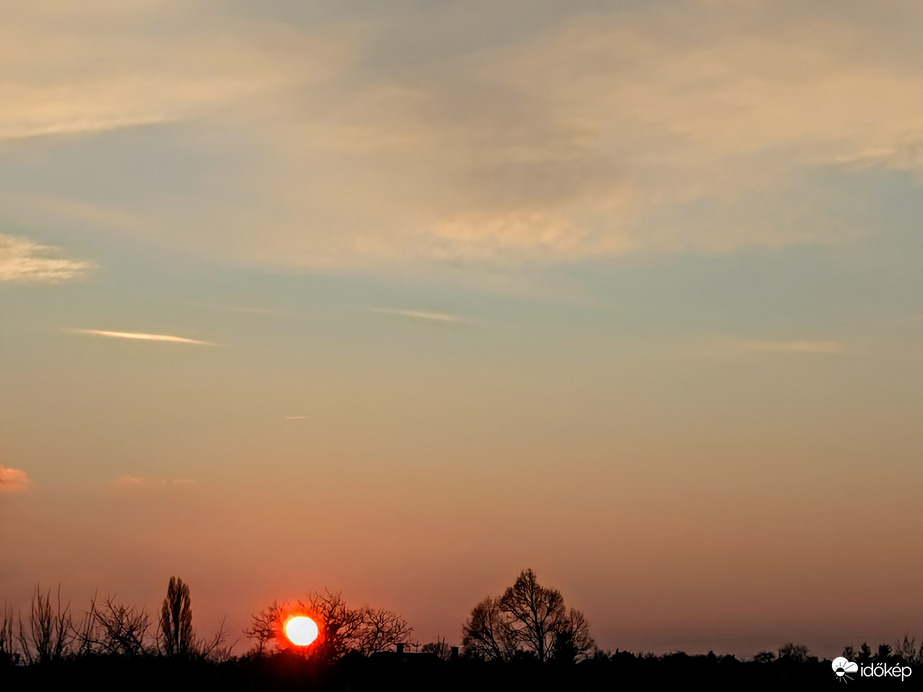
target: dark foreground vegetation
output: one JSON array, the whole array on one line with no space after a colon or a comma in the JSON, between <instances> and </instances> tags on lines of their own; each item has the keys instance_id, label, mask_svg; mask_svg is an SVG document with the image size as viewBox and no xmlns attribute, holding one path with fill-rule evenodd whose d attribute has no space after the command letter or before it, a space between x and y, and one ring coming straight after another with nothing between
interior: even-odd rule
<instances>
[{"instance_id":1,"label":"dark foreground vegetation","mask_svg":"<svg viewBox=\"0 0 923 692\"><path fill-rule=\"evenodd\" d=\"M777 660L771 663L738 660L732 657L671 655L600 654L578 664L541 663L533 659L509 662L488 662L470 659L443 660L433 654L381 653L368 657L353 653L333 663L319 663L290 651L260 657L248 656L219 661L205 659L179 660L160 657L135 658L116 655L96 655L57 662L24 666L4 666L0 675L0 689L12 691L66 689L163 691L208 690L308 690L346 692L398 690L407 691L437 690L475 692L494 690L544 690L567 691L704 689L709 690L801 690L840 689L829 662L812 659L800 662ZM923 669L916 665L908 679L853 679L853 689L923 689Z\"/></svg>"},{"instance_id":2,"label":"dark foreground vegetation","mask_svg":"<svg viewBox=\"0 0 923 692\"><path fill-rule=\"evenodd\" d=\"M0 692L63 689L180 691L189 690L316 690L320 692L405 691L438 690L476 692L495 690L544 690L567 691L704 689L709 690L798 690L839 689L842 683L856 685L851 689L923 689L923 647L907 636L893 645L847 647L835 662L812 657L806 647L789 642L777 651L762 651L745 661L729 655L645 654L600 651L590 636L588 621L579 611L565 608L560 592L541 586L531 570L525 570L504 594L478 602L462 627L462 647L449 646L444 639L422 645L412 642L412 628L399 614L366 606L350 608L339 593L326 590L292 603L275 602L251 618L251 626L243 632L251 644L248 652L238 655L227 644L229 632L222 627L212 637L198 638L193 627L189 586L172 577L158 617L112 598L91 600L89 609L77 616L57 593L36 588L29 613L14 613L5 607L0 616ZM308 645L296 646L286 637L285 624L294 616L310 616L317 625L317 638Z\"/></svg>"}]
</instances>

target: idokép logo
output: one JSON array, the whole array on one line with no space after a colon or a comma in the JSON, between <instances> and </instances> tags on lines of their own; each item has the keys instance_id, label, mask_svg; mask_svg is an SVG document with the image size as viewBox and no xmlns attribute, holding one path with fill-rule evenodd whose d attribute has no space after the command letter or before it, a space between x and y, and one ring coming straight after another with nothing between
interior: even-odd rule
<instances>
[{"instance_id":1,"label":"idok\u00e9p logo","mask_svg":"<svg viewBox=\"0 0 923 692\"><path fill-rule=\"evenodd\" d=\"M858 664L850 661L844 657L839 657L833 660L832 665L834 671L837 677L838 681L846 683L853 678L848 674L858 672Z\"/></svg>"},{"instance_id":2,"label":"idok\u00e9p logo","mask_svg":"<svg viewBox=\"0 0 923 692\"><path fill-rule=\"evenodd\" d=\"M838 681L846 683L853 679L852 675L858 672L860 677L883 678L899 678L902 682L912 674L911 666L896 664L890 665L886 663L870 663L862 666L843 657L838 657L832 661L832 667Z\"/></svg>"}]
</instances>

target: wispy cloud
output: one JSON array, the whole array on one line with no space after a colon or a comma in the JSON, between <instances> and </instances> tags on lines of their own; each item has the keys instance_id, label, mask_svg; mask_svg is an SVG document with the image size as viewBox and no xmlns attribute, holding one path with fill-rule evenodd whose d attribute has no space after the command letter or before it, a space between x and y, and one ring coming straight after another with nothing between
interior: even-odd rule
<instances>
[{"instance_id":1,"label":"wispy cloud","mask_svg":"<svg viewBox=\"0 0 923 692\"><path fill-rule=\"evenodd\" d=\"M116 490L148 490L161 488L180 487L187 487L197 484L195 480L183 478L175 479L167 479L152 477L122 476L115 479L110 483L110 487Z\"/></svg>"},{"instance_id":2,"label":"wispy cloud","mask_svg":"<svg viewBox=\"0 0 923 692\"><path fill-rule=\"evenodd\" d=\"M918 131L923 80L911 39L896 22L866 12L833 18L808 8L757 2L734 6L692 2L675 6L649 5L630 16L598 9L545 16L545 30L517 35L483 50L472 43L461 61L436 42L425 51L425 67L404 74L405 63L382 58L367 74L353 74L358 88L329 95L344 104L349 117L280 123L270 140L278 151L271 164L288 168L284 184L273 183L274 249L289 247L291 262L403 261L417 256L462 263L550 262L651 250L724 252L743 247L779 247L807 243L835 243L852 234L875 232L839 215L835 204L818 204L815 191L794 181L871 150L879 165L919 170L923 162L912 133ZM369 51L402 52L402 35L386 22ZM432 14L431 30L455 46L454 12ZM300 208L317 209L334 238L305 231ZM360 195L364 205L346 214L335 208L344 188ZM365 165L337 167L343 153ZM318 184L315 168L323 166L330 173ZM288 107L309 108L295 96ZM271 248L261 236L257 253Z\"/></svg>"},{"instance_id":3,"label":"wispy cloud","mask_svg":"<svg viewBox=\"0 0 923 692\"><path fill-rule=\"evenodd\" d=\"M919 114L923 108L923 80L917 39L908 28L920 24L921 6L904 3L900 12L882 14L857 1L835 16L804 3L647 3L628 14L604 7L555 9L539 2L530 17L531 31L506 26L497 7L476 15L442 3L426 16L433 42L409 45L405 34L418 18L407 8L383 13L371 2L346 22L337 3L317 8L302 25L294 13L285 22L256 6L215 12L213 3L146 3L128 13L117 3L60 2L51 10L35 2L0 11L0 59L10 76L0 83L0 138L20 139L69 132L100 132L162 122L200 122L214 134L193 153L207 172L190 185L204 185L167 206L142 194L102 201L151 220L131 232L192 249L256 261L319 267L345 267L424 260L511 265L648 251L724 250L839 241L845 233L876 232L840 215L836 204L817 204L815 189L800 183L838 163L923 171ZM164 142L179 135L181 126L149 129ZM492 27L489 40L469 40L479 23ZM246 155L247 166L226 165Z\"/></svg>"},{"instance_id":4,"label":"wispy cloud","mask_svg":"<svg viewBox=\"0 0 923 692\"><path fill-rule=\"evenodd\" d=\"M276 315L281 314L287 314L281 310L266 308L241 307L239 306L231 306L227 308L234 312L260 314L272 314Z\"/></svg>"},{"instance_id":5,"label":"wispy cloud","mask_svg":"<svg viewBox=\"0 0 923 692\"><path fill-rule=\"evenodd\" d=\"M790 340L788 341L748 341L742 342L742 347L747 350L757 352L792 353L805 353L828 354L841 353L847 350L845 346L839 342L826 340L816 341Z\"/></svg>"},{"instance_id":6,"label":"wispy cloud","mask_svg":"<svg viewBox=\"0 0 923 692\"><path fill-rule=\"evenodd\" d=\"M5 492L14 493L23 492L27 490L31 482L26 473L21 470L0 465L0 492Z\"/></svg>"},{"instance_id":7,"label":"wispy cloud","mask_svg":"<svg viewBox=\"0 0 923 692\"><path fill-rule=\"evenodd\" d=\"M286 415L285 420L298 420L307 418L307 416L303 415L296 415L294 416L287 416Z\"/></svg>"},{"instance_id":8,"label":"wispy cloud","mask_svg":"<svg viewBox=\"0 0 923 692\"><path fill-rule=\"evenodd\" d=\"M77 277L94 267L90 262L59 257L63 250L54 246L42 245L22 237L0 234L0 281L21 282L38 282L53 283Z\"/></svg>"},{"instance_id":9,"label":"wispy cloud","mask_svg":"<svg viewBox=\"0 0 923 692\"><path fill-rule=\"evenodd\" d=\"M0 7L0 56L5 68L0 85L0 140L19 140L28 138L103 132L180 121L215 113L215 109L247 99L295 79L292 74L302 71L304 81L324 73L328 61L321 59L286 68L277 55L289 53L301 39L273 23L253 20L253 34L240 34L234 21L212 16L212 25L203 24L198 2L182 6L159 2L140 3L128 14L115 2L101 6L64 0L52 12L32 4L12 10ZM317 56L322 50L327 58L335 49L321 36L306 53ZM174 21L183 23L187 28L179 33L169 30Z\"/></svg>"},{"instance_id":10,"label":"wispy cloud","mask_svg":"<svg viewBox=\"0 0 923 692\"><path fill-rule=\"evenodd\" d=\"M68 332L123 339L164 342L199 345L217 345L212 342L192 339L170 335L128 332L86 329L67 329Z\"/></svg>"},{"instance_id":11,"label":"wispy cloud","mask_svg":"<svg viewBox=\"0 0 923 692\"><path fill-rule=\"evenodd\" d=\"M829 355L846 353L850 350L845 344L832 340L759 340L726 338L711 341L692 351L695 355L708 358L737 358L746 356L763 354L768 355L776 354Z\"/></svg>"},{"instance_id":12,"label":"wispy cloud","mask_svg":"<svg viewBox=\"0 0 923 692\"><path fill-rule=\"evenodd\" d=\"M369 307L369 311L382 314L389 314L418 319L455 323L469 321L460 316L448 313L418 310L377 307Z\"/></svg>"}]
</instances>

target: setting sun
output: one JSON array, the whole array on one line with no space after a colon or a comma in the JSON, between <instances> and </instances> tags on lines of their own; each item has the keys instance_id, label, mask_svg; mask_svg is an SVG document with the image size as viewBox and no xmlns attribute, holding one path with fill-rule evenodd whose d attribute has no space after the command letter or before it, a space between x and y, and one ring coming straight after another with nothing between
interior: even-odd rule
<instances>
[{"instance_id":1,"label":"setting sun","mask_svg":"<svg viewBox=\"0 0 923 692\"><path fill-rule=\"evenodd\" d=\"M285 634L292 643L298 646L306 646L311 644L317 637L319 632L317 624L310 618L306 616L296 616L289 619L284 626Z\"/></svg>"}]
</instances>

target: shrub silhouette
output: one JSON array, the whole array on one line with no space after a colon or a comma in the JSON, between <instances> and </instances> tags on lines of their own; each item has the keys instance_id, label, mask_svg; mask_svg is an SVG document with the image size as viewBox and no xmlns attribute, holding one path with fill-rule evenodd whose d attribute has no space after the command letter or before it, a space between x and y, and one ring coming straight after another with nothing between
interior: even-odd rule
<instances>
[{"instance_id":1,"label":"shrub silhouette","mask_svg":"<svg viewBox=\"0 0 923 692\"><path fill-rule=\"evenodd\" d=\"M70 610L70 603L64 604L61 597L61 589L59 585L54 601L50 590L43 593L37 583L33 593L29 618L26 626L20 617L17 638L23 657L27 663L46 663L59 661L68 656L77 637Z\"/></svg>"}]
</instances>

